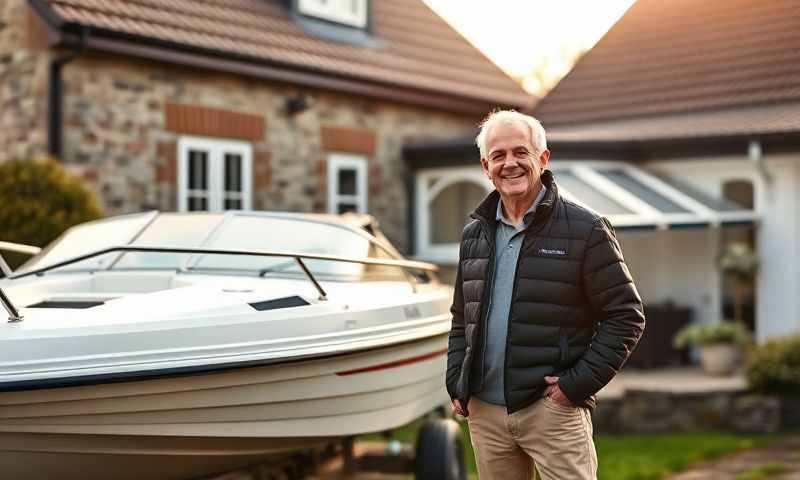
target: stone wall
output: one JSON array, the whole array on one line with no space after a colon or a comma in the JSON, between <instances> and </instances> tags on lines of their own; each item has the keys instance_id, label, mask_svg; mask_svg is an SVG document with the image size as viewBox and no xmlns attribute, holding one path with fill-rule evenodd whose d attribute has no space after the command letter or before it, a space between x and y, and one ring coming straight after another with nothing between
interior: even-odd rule
<instances>
[{"instance_id":1,"label":"stone wall","mask_svg":"<svg viewBox=\"0 0 800 480\"><path fill-rule=\"evenodd\" d=\"M0 3L0 162L10 159L26 159L46 153L47 76L50 55L43 43L43 28L39 20L32 14L24 0L5 0Z\"/></svg>"},{"instance_id":2,"label":"stone wall","mask_svg":"<svg viewBox=\"0 0 800 480\"><path fill-rule=\"evenodd\" d=\"M725 430L755 433L767 433L796 428L786 405L797 399L759 395L743 390L729 390L674 393L663 391L628 390L621 398L601 399L592 415L595 431L602 433L664 433L694 431Z\"/></svg>"},{"instance_id":3,"label":"stone wall","mask_svg":"<svg viewBox=\"0 0 800 480\"><path fill-rule=\"evenodd\" d=\"M324 212L327 208L327 155L335 151L362 153L368 157L368 211L378 219L391 241L405 252L407 245L407 210L410 206L405 183L406 170L401 157L401 146L409 138L444 138L471 133L479 118L324 91L304 89L233 75L187 68L117 56L86 54L64 68L64 81L66 90L64 160L70 169L82 176L99 195L108 213L114 214L153 208L172 210L176 208L177 195L176 162L177 142L183 129L206 128L198 125L178 127L167 119L169 108L200 112L193 115L237 115L250 125L244 131L253 145L254 159L254 192L253 205L255 209L307 212ZM301 93L308 95L312 106L302 113L291 115L286 112L286 99Z\"/></svg>"}]
</instances>

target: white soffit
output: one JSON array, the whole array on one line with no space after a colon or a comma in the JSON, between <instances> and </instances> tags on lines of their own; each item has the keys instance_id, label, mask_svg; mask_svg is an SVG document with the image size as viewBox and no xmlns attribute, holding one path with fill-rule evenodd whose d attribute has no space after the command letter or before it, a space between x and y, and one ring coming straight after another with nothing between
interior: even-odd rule
<instances>
[{"instance_id":1,"label":"white soffit","mask_svg":"<svg viewBox=\"0 0 800 480\"><path fill-rule=\"evenodd\" d=\"M616 230L655 230L753 225L758 220L755 212L728 200L712 197L687 185L665 178L658 177L636 166L619 162L560 162L552 168L560 193L576 202L593 210L608 218Z\"/></svg>"}]
</instances>

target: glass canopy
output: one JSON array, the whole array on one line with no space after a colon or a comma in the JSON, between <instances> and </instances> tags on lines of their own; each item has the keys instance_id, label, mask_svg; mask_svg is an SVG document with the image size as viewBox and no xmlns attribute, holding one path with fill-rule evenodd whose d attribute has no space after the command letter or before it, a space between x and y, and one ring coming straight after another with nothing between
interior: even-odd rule
<instances>
[{"instance_id":1,"label":"glass canopy","mask_svg":"<svg viewBox=\"0 0 800 480\"><path fill-rule=\"evenodd\" d=\"M559 162L552 169L561 194L607 217L617 230L668 229L753 224L757 219L755 212L732 201L714 197L684 183L665 176L657 176L634 166L617 162Z\"/></svg>"}]
</instances>

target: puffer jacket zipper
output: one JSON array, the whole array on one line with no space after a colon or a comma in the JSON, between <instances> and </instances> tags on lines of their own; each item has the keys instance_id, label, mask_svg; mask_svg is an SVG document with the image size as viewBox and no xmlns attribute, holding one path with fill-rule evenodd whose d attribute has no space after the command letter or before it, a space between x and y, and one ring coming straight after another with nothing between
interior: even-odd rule
<instances>
[{"instance_id":1,"label":"puffer jacket zipper","mask_svg":"<svg viewBox=\"0 0 800 480\"><path fill-rule=\"evenodd\" d=\"M531 230L525 233L517 260L514 275L514 280L512 289L511 304L509 311L509 317L507 321L506 342L504 355L503 382L503 391L506 408L509 409L508 392L508 360L509 350L508 346L510 329L514 304L515 303L518 280L519 265L527 248L525 248L526 240L535 241L535 237L551 220L551 216L549 215L541 220L541 223L536 230ZM537 220L534 216L534 222ZM532 224L530 228L535 227Z\"/></svg>"},{"instance_id":2,"label":"puffer jacket zipper","mask_svg":"<svg viewBox=\"0 0 800 480\"><path fill-rule=\"evenodd\" d=\"M482 231L485 235L490 246L489 251L489 260L485 282L488 288L484 288L483 296L481 304L481 311L479 315L477 327L481 342L480 349L480 376L476 391L480 391L483 387L485 367L485 356L487 336L487 330L486 325L489 308L489 304L491 300L491 292L494 282L492 281L495 259L495 239L488 224L484 221L482 224Z\"/></svg>"}]
</instances>

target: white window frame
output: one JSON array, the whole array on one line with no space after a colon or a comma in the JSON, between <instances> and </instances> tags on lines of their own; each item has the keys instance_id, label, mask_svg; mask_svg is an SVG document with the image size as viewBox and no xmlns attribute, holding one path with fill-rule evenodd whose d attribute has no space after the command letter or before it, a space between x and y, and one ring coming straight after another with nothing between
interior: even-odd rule
<instances>
[{"instance_id":1,"label":"white window frame","mask_svg":"<svg viewBox=\"0 0 800 480\"><path fill-rule=\"evenodd\" d=\"M338 208L340 204L344 203L356 205L358 213L367 213L367 163L368 165L367 157L361 155L338 153L329 154L327 172L328 212L334 214L338 214ZM356 195L339 194L338 174L341 169L352 169L356 171Z\"/></svg>"},{"instance_id":2,"label":"white window frame","mask_svg":"<svg viewBox=\"0 0 800 480\"><path fill-rule=\"evenodd\" d=\"M225 189L224 181L225 175L224 155L228 153L240 155L242 160L241 173L241 182L242 188L241 197L242 203L241 210L252 210L252 145L248 142L217 138L190 136L181 136L178 142L178 211L184 212L188 210L189 183L188 172L189 150L202 150L208 152L208 170L207 211L214 212L224 212L224 201L231 196Z\"/></svg>"},{"instance_id":3,"label":"white window frame","mask_svg":"<svg viewBox=\"0 0 800 480\"><path fill-rule=\"evenodd\" d=\"M432 233L430 229L431 207L437 196L448 187L456 183L469 182L484 188L486 195L495 188L478 165L477 167L451 167L426 169L418 171L416 178L415 196L416 240L416 257L442 264L457 264L459 247L459 243L432 243Z\"/></svg>"},{"instance_id":4,"label":"white window frame","mask_svg":"<svg viewBox=\"0 0 800 480\"><path fill-rule=\"evenodd\" d=\"M366 28L368 20L368 14L369 0L298 0L297 7L300 14L306 15L341 24L362 29ZM350 6L356 6L356 11L351 10Z\"/></svg>"}]
</instances>

